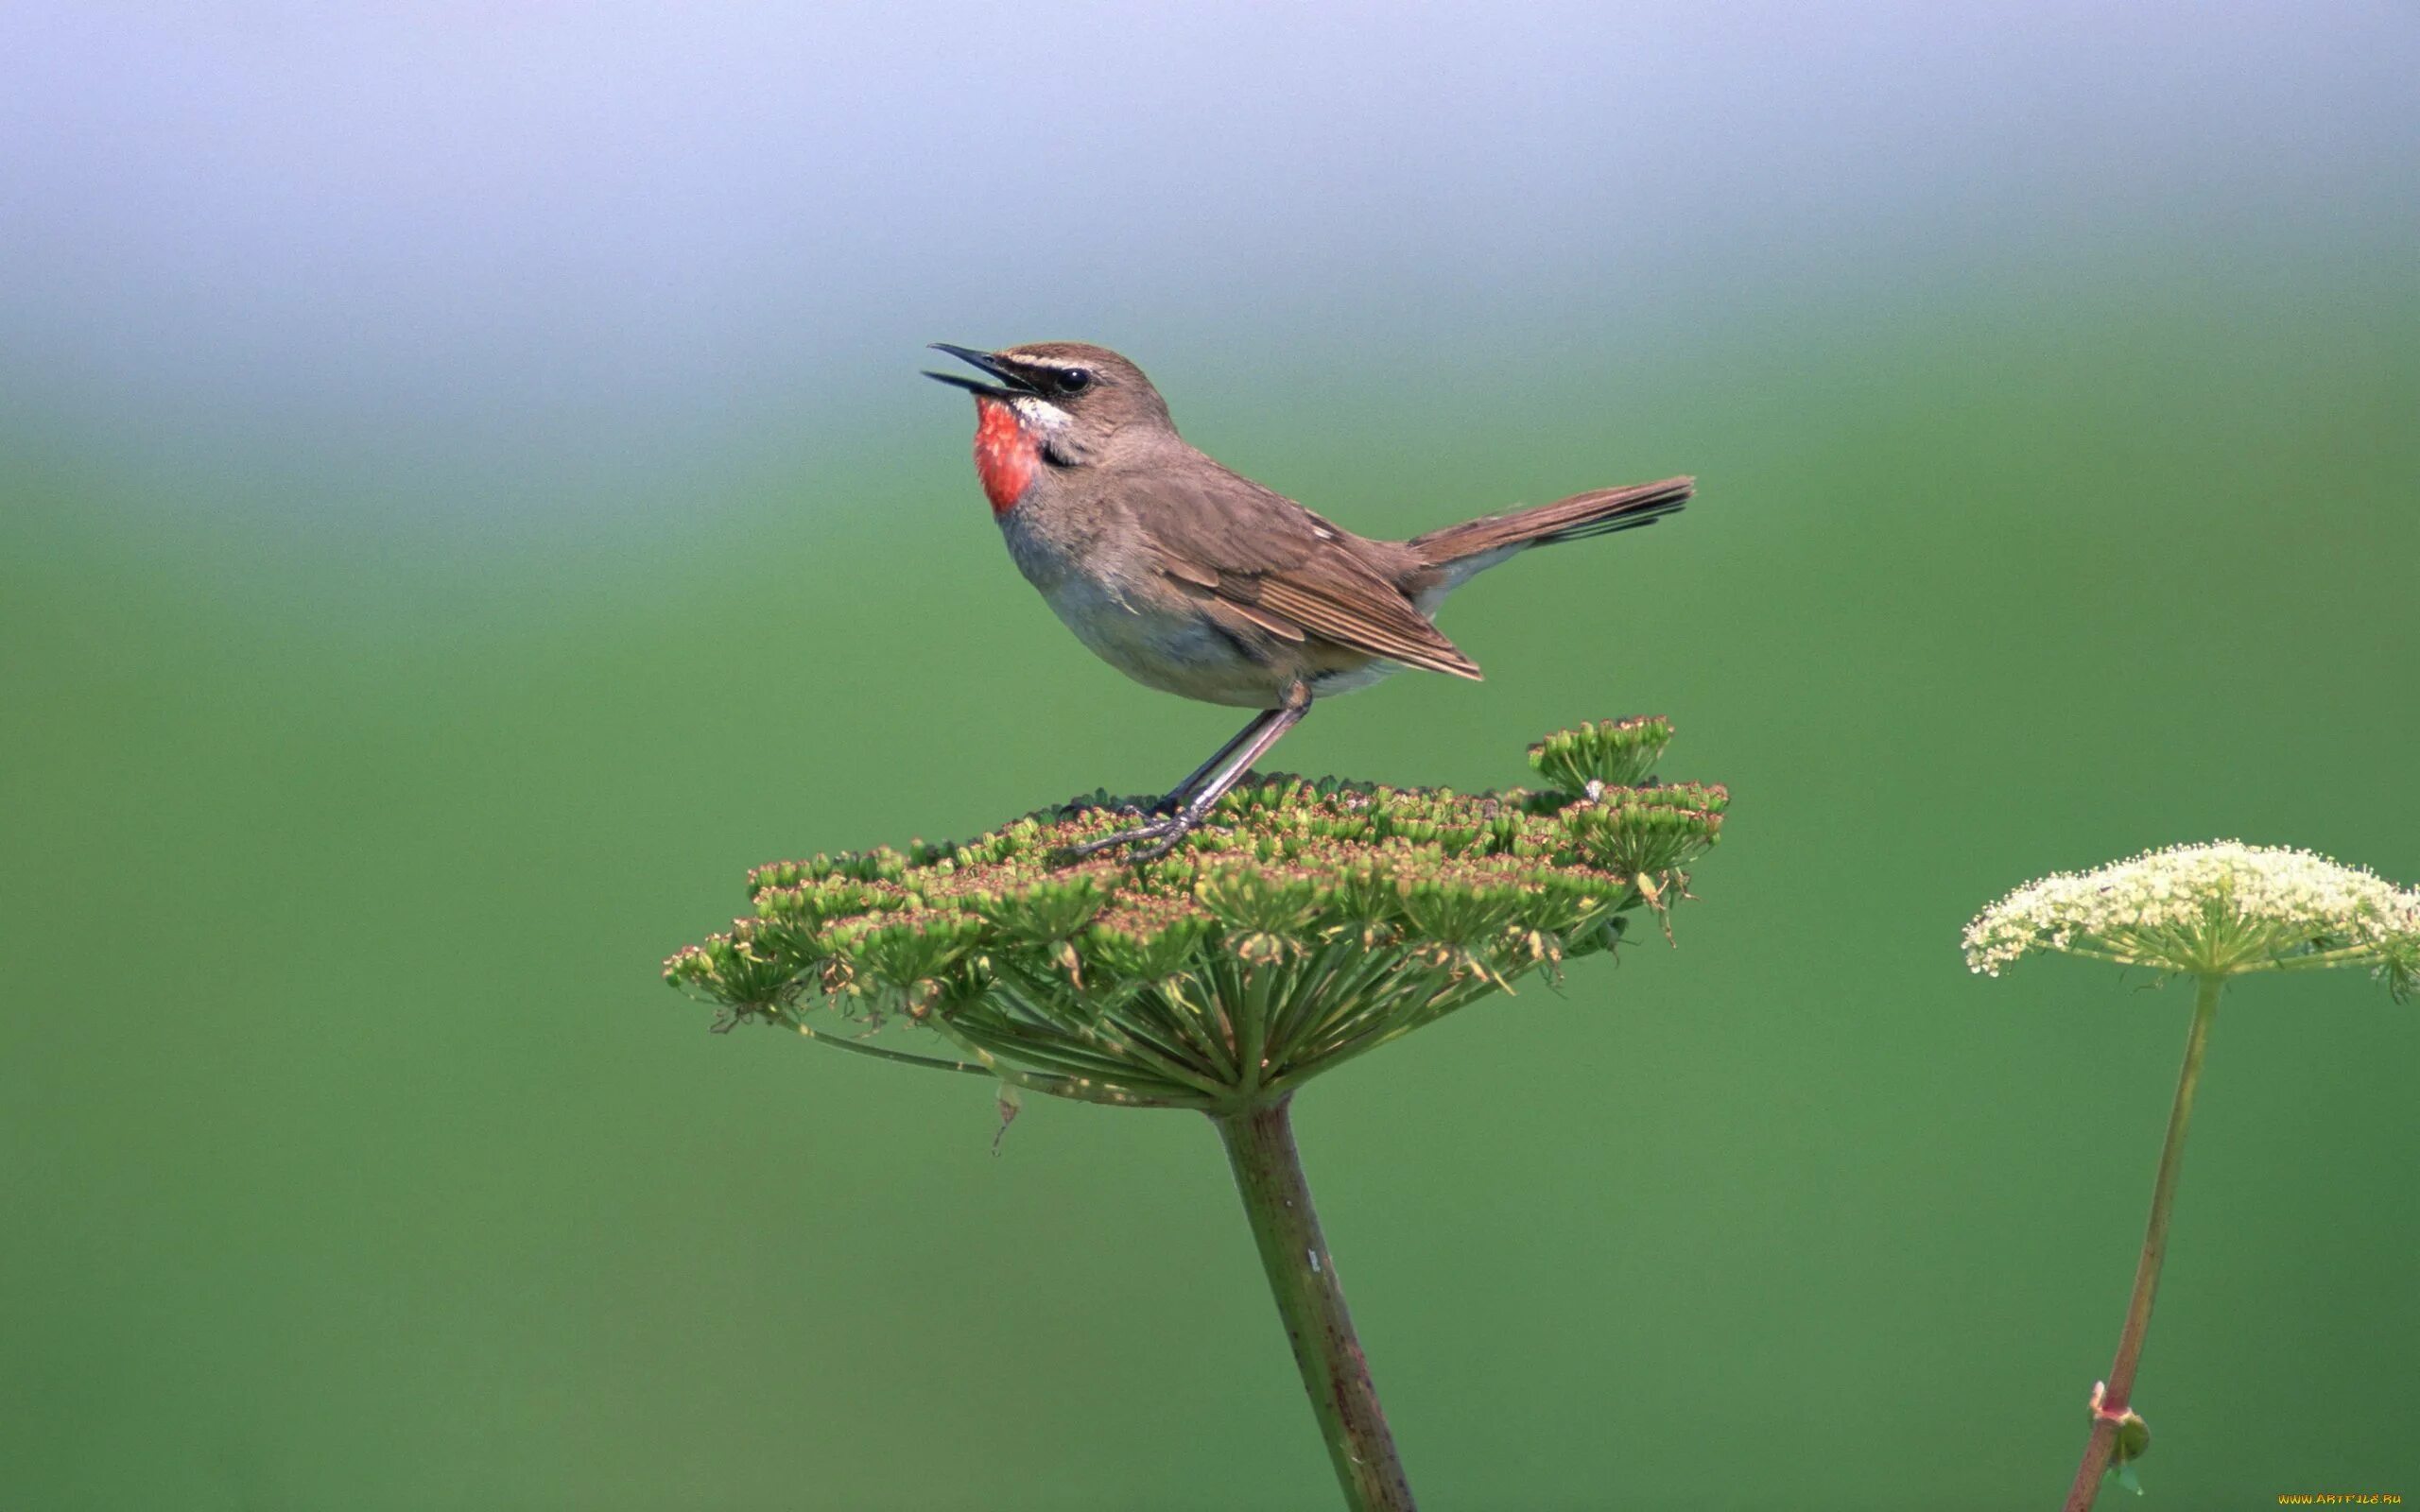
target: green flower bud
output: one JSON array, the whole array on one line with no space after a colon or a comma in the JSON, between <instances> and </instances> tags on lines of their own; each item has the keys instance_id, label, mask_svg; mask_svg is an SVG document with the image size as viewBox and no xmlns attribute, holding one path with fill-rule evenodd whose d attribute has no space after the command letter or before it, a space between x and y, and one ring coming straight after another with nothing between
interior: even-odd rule
<instances>
[{"instance_id":1,"label":"green flower bud","mask_svg":"<svg viewBox=\"0 0 2420 1512\"><path fill-rule=\"evenodd\" d=\"M1659 715L1611 722L1590 722L1550 735L1529 749L1530 764L1549 782L1568 795L1590 796L1602 788L1634 786L1647 778L1673 736L1672 725Z\"/></svg>"},{"instance_id":2,"label":"green flower bud","mask_svg":"<svg viewBox=\"0 0 2420 1512\"><path fill-rule=\"evenodd\" d=\"M1022 885L1000 891L976 891L963 894L960 902L1011 940L1046 943L1063 940L1082 930L1109 902L1115 884L1102 879L1109 868L1103 866L1092 873L1073 872L1042 875Z\"/></svg>"},{"instance_id":3,"label":"green flower bud","mask_svg":"<svg viewBox=\"0 0 2420 1512\"><path fill-rule=\"evenodd\" d=\"M1230 931L1288 938L1302 937L1311 933L1331 890L1317 874L1239 864L1219 866L1203 873L1194 885L1194 895L1205 909Z\"/></svg>"},{"instance_id":4,"label":"green flower bud","mask_svg":"<svg viewBox=\"0 0 2420 1512\"><path fill-rule=\"evenodd\" d=\"M1658 879L1690 863L1717 841L1721 824L1720 802L1692 804L1692 796L1681 789L1625 789L1606 794L1604 802L1573 806L1566 816L1582 851L1593 866L1634 878Z\"/></svg>"}]
</instances>

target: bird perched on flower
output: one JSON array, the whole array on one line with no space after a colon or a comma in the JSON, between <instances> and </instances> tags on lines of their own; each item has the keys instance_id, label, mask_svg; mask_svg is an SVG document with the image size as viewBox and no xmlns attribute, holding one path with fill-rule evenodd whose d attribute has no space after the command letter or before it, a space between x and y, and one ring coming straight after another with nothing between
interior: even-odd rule
<instances>
[{"instance_id":1,"label":"bird perched on flower","mask_svg":"<svg viewBox=\"0 0 2420 1512\"><path fill-rule=\"evenodd\" d=\"M1409 666L1477 680L1479 667L1433 625L1443 598L1473 576L1532 546L1579 540L1651 524L1683 507L1694 488L1688 477L1582 493L1551 504L1477 519L1399 541L1363 538L1224 467L1181 438L1164 399L1135 364L1100 346L1054 340L990 352L937 343L986 375L927 374L974 393L978 413L974 456L982 486L1016 564L1078 637L1107 662L1145 685L1190 698L1258 711L1243 730L1161 799L1151 821L1088 843L1083 853L1150 841L1140 859L1167 853L1320 698L1361 689Z\"/></svg>"}]
</instances>

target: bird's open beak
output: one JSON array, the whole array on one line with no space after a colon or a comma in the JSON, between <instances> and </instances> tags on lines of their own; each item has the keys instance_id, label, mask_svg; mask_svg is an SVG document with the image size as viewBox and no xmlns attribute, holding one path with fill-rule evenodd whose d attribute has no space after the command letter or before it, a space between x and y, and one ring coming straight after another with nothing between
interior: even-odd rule
<instances>
[{"instance_id":1,"label":"bird's open beak","mask_svg":"<svg viewBox=\"0 0 2420 1512\"><path fill-rule=\"evenodd\" d=\"M944 343L933 343L931 349L950 354L1000 380L1000 387L960 374L925 370L925 375L937 381L964 388L977 395L1001 400L1039 393L1038 387L991 354L975 349Z\"/></svg>"}]
</instances>

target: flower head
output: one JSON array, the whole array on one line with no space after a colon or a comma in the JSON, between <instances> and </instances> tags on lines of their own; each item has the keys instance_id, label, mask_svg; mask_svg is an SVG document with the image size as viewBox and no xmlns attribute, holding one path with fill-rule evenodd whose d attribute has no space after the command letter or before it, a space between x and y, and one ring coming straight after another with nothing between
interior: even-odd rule
<instances>
[{"instance_id":1,"label":"flower head","mask_svg":"<svg viewBox=\"0 0 2420 1512\"><path fill-rule=\"evenodd\" d=\"M1598 788L1632 786L1645 778L1673 736L1673 726L1662 716L1645 716L1615 721L1593 721L1551 734L1529 748L1530 765L1556 786L1572 793L1585 793L1593 782Z\"/></svg>"},{"instance_id":2,"label":"flower head","mask_svg":"<svg viewBox=\"0 0 2420 1512\"><path fill-rule=\"evenodd\" d=\"M2258 971L2367 964L2390 979L2398 995L2409 990L2420 963L2420 892L2400 888L2370 872L2304 850L2223 841L2160 849L2083 873L2061 873L2026 885L1979 914L1963 932L1964 952L1971 970L1987 975L2034 951L2052 951L2183 974L2226 976Z\"/></svg>"},{"instance_id":3,"label":"flower head","mask_svg":"<svg viewBox=\"0 0 2420 1512\"><path fill-rule=\"evenodd\" d=\"M750 875L751 915L665 963L668 982L719 1004L734 1020L774 1022L843 1048L997 1077L1016 1087L1107 1104L1217 1108L1272 1094L1534 973L1616 944L1630 911L1685 897L1685 867L1717 840L1728 795L1699 784L1607 785L1599 761L1565 762L1557 775L1586 790L1468 795L1277 776L1239 783L1174 854L1138 867L1109 859L1062 864L1067 848L1119 828L1132 813L1101 796L1038 812L972 840L761 866ZM937 1060L868 1041L894 1015L938 1036L966 1060Z\"/></svg>"}]
</instances>

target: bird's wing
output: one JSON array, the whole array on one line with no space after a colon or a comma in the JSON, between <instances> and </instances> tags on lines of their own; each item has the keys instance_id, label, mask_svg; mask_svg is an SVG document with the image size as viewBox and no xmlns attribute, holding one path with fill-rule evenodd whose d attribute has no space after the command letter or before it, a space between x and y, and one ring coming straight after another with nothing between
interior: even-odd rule
<instances>
[{"instance_id":1,"label":"bird's wing","mask_svg":"<svg viewBox=\"0 0 2420 1512\"><path fill-rule=\"evenodd\" d=\"M1210 595L1283 640L1299 641L1311 637L1412 666L1476 679L1479 669L1427 620L1395 586L1362 556L1358 540L1285 497L1225 470L1196 467L1159 472L1125 497L1156 554L1158 569L1172 580Z\"/></svg>"}]
</instances>

